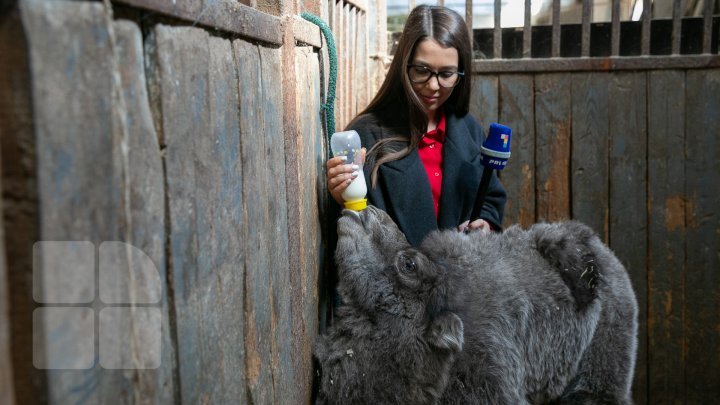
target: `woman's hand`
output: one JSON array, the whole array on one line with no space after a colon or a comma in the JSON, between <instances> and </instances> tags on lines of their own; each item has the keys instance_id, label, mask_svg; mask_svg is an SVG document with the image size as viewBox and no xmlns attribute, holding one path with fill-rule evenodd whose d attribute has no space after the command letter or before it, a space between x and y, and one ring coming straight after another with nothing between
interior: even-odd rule
<instances>
[{"instance_id":1,"label":"woman's hand","mask_svg":"<svg viewBox=\"0 0 720 405\"><path fill-rule=\"evenodd\" d=\"M488 234L492 229L490 225L486 220L482 219L478 219L472 222L466 221L458 226L458 232L464 232L468 233L472 231L479 231L484 234Z\"/></svg>"},{"instance_id":2,"label":"woman's hand","mask_svg":"<svg viewBox=\"0 0 720 405\"><path fill-rule=\"evenodd\" d=\"M335 201L342 206L343 202L342 193L359 174L360 166L353 164L346 164L346 156L338 156L330 159L326 162L327 174L327 183L329 192ZM361 161L364 162L366 150L363 147L360 152Z\"/></svg>"}]
</instances>

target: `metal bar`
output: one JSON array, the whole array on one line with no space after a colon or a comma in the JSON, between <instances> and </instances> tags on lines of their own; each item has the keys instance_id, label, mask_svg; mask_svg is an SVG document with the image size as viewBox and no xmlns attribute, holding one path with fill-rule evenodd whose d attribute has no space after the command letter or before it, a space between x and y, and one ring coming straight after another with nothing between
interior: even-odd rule
<instances>
[{"instance_id":1,"label":"metal bar","mask_svg":"<svg viewBox=\"0 0 720 405\"><path fill-rule=\"evenodd\" d=\"M466 14L465 18L467 27L469 32L470 46L471 52L473 52L473 44L474 40L473 27L473 4L472 0L466 0Z\"/></svg>"},{"instance_id":2,"label":"metal bar","mask_svg":"<svg viewBox=\"0 0 720 405\"><path fill-rule=\"evenodd\" d=\"M560 0L553 0L552 9L552 57L560 57L561 41L560 11Z\"/></svg>"},{"instance_id":3,"label":"metal bar","mask_svg":"<svg viewBox=\"0 0 720 405\"><path fill-rule=\"evenodd\" d=\"M636 70L698 69L720 67L720 55L684 55L682 56L648 56L626 57L590 58L527 59L483 60L482 59L473 61L473 74L500 73L554 72L597 71Z\"/></svg>"},{"instance_id":4,"label":"metal bar","mask_svg":"<svg viewBox=\"0 0 720 405\"><path fill-rule=\"evenodd\" d=\"M619 56L620 42L620 0L612 0L612 6L611 29L611 56Z\"/></svg>"},{"instance_id":5,"label":"metal bar","mask_svg":"<svg viewBox=\"0 0 720 405\"><path fill-rule=\"evenodd\" d=\"M675 0L673 3L672 42L672 54L676 55L680 54L681 46L681 39L682 11L684 8L684 0Z\"/></svg>"},{"instance_id":6,"label":"metal bar","mask_svg":"<svg viewBox=\"0 0 720 405\"><path fill-rule=\"evenodd\" d=\"M416 6L416 1L414 0L409 0L408 3L408 11L412 11Z\"/></svg>"},{"instance_id":7,"label":"metal bar","mask_svg":"<svg viewBox=\"0 0 720 405\"><path fill-rule=\"evenodd\" d=\"M501 19L501 0L495 0L494 5L494 18L493 41L493 58L498 59L502 58L502 42Z\"/></svg>"},{"instance_id":8,"label":"metal bar","mask_svg":"<svg viewBox=\"0 0 720 405\"><path fill-rule=\"evenodd\" d=\"M445 4L444 5L445 1L443 0L438 0L437 5L440 6L444 6Z\"/></svg>"},{"instance_id":9,"label":"metal bar","mask_svg":"<svg viewBox=\"0 0 720 405\"><path fill-rule=\"evenodd\" d=\"M175 4L165 0L115 0L120 3L155 12L193 23L231 33L247 38L275 45L282 45L282 27L280 18L262 12L234 1L224 0L218 0L206 3L201 13L183 7L182 3Z\"/></svg>"},{"instance_id":10,"label":"metal bar","mask_svg":"<svg viewBox=\"0 0 720 405\"><path fill-rule=\"evenodd\" d=\"M531 14L531 0L525 0L524 9L524 16L523 39L523 58L531 58L532 37Z\"/></svg>"},{"instance_id":11,"label":"metal bar","mask_svg":"<svg viewBox=\"0 0 720 405\"><path fill-rule=\"evenodd\" d=\"M590 24L592 16L592 8L593 0L583 0L582 19L581 54L582 57L590 57Z\"/></svg>"},{"instance_id":12,"label":"metal bar","mask_svg":"<svg viewBox=\"0 0 720 405\"><path fill-rule=\"evenodd\" d=\"M651 9L652 5L651 0L643 0L642 26L641 39L641 55L650 55L650 47L651 25Z\"/></svg>"},{"instance_id":13,"label":"metal bar","mask_svg":"<svg viewBox=\"0 0 720 405\"><path fill-rule=\"evenodd\" d=\"M712 17L713 7L715 2L712 0L704 0L704 14L703 19L704 23L703 34L703 53L708 55L711 51L712 22Z\"/></svg>"}]
</instances>

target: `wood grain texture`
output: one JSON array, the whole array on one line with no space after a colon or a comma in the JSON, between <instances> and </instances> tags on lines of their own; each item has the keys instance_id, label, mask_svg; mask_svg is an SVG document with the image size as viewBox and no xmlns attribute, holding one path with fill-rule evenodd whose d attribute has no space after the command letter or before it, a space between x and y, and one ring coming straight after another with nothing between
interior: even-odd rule
<instances>
[{"instance_id":1,"label":"wood grain texture","mask_svg":"<svg viewBox=\"0 0 720 405\"><path fill-rule=\"evenodd\" d=\"M12 360L10 352L11 346L9 307L10 301L7 284L7 271L5 245L4 226L2 217L0 217L0 403L11 405L15 404L15 397L13 379L13 373ZM0 199L0 213L3 212L2 207L2 202ZM0 170L0 179L2 178L2 174ZM1 159L0 157L0 168L1 166ZM0 186L2 186L1 179Z\"/></svg>"},{"instance_id":2,"label":"wood grain texture","mask_svg":"<svg viewBox=\"0 0 720 405\"><path fill-rule=\"evenodd\" d=\"M264 115L263 130L256 135L263 134L266 153L263 162L268 178L268 190L267 201L269 221L259 232L266 233L272 250L268 252L271 291L272 297L272 366L274 390L274 403L283 404L293 403L293 381L296 370L292 358L293 354L290 337L292 332L291 305L291 292L289 279L288 214L288 205L286 193L285 145L283 131L283 98L282 87L275 85L282 74L280 49L259 47L261 67L261 83L262 99L255 101L262 105Z\"/></svg>"},{"instance_id":3,"label":"wood grain texture","mask_svg":"<svg viewBox=\"0 0 720 405\"><path fill-rule=\"evenodd\" d=\"M282 45L282 26L279 18L251 7L244 3L231 0L177 0L173 1L155 0L123 0L119 2L135 7L167 15L189 22L194 26L202 26L209 27L267 43L278 45ZM251 2L257 3L257 0L251 0Z\"/></svg>"},{"instance_id":4,"label":"wood grain texture","mask_svg":"<svg viewBox=\"0 0 720 405\"><path fill-rule=\"evenodd\" d=\"M677 112L686 110L686 97L666 97L667 94L686 94L685 71L667 71L663 72L649 72L648 77L648 213L648 368L648 403L684 403L685 393L684 326L686 254L685 249L686 220L685 173L685 116Z\"/></svg>"},{"instance_id":5,"label":"wood grain texture","mask_svg":"<svg viewBox=\"0 0 720 405\"><path fill-rule=\"evenodd\" d=\"M371 60L369 68L370 82L369 84L370 88L369 92L372 99L379 89L385 77L386 68L385 63L388 51L388 41L386 37L387 29L387 4L386 0L371 0L367 9L368 21L368 27L367 31L368 37L368 50Z\"/></svg>"},{"instance_id":6,"label":"wood grain texture","mask_svg":"<svg viewBox=\"0 0 720 405\"><path fill-rule=\"evenodd\" d=\"M686 94L687 111L686 124L686 194L688 199L686 208L687 228L686 251L687 263L685 296L686 300L685 323L686 333L686 403L700 403L720 396L720 344L720 259L720 217L717 212L720 205L720 119L718 113L720 109L720 69L687 71Z\"/></svg>"},{"instance_id":7,"label":"wood grain texture","mask_svg":"<svg viewBox=\"0 0 720 405\"><path fill-rule=\"evenodd\" d=\"M206 325L200 337L202 345L206 372L212 372L207 377L211 395L200 397L204 401L224 403L235 402L246 396L244 342L244 315L242 310L244 303L244 258L247 254L242 238L243 224L243 174L240 156L240 125L236 107L239 103L237 80L237 68L230 41L210 36L209 43L208 99L210 132L196 135L195 161L197 173L197 192L199 223L199 252L198 263L208 278L197 286L202 290L202 299L198 313L198 323Z\"/></svg>"},{"instance_id":8,"label":"wood grain texture","mask_svg":"<svg viewBox=\"0 0 720 405\"><path fill-rule=\"evenodd\" d=\"M607 74L599 73L571 74L572 88L572 156L571 160L572 198L572 217L585 223L597 232L604 241L608 241L609 192L608 143L608 105L609 101Z\"/></svg>"},{"instance_id":9,"label":"wood grain texture","mask_svg":"<svg viewBox=\"0 0 720 405\"><path fill-rule=\"evenodd\" d=\"M625 266L630 276L637 300L642 304L638 306L638 345L633 389L635 404L645 404L647 395L647 305L647 257L647 160L646 156L647 144L647 132L646 125L647 107L646 72L617 72L611 74L611 80L609 84L609 132L610 146L609 153L610 199L609 232L610 246Z\"/></svg>"},{"instance_id":10,"label":"wood grain texture","mask_svg":"<svg viewBox=\"0 0 720 405\"><path fill-rule=\"evenodd\" d=\"M356 50L357 54L356 59L356 70L354 92L356 102L353 111L353 116L357 114L365 108L370 103L370 83L369 66L370 60L368 56L368 37L367 16L367 12L358 12L357 19L357 41Z\"/></svg>"},{"instance_id":11,"label":"wood grain texture","mask_svg":"<svg viewBox=\"0 0 720 405\"><path fill-rule=\"evenodd\" d=\"M533 106L534 99L533 80L532 76L512 76L502 75L499 79L499 119L500 123L511 127L513 131L511 145L512 155L505 170L499 174L508 195L508 200L505 211L504 224L518 223L524 227L529 227L535 220L535 132Z\"/></svg>"},{"instance_id":12,"label":"wood grain texture","mask_svg":"<svg viewBox=\"0 0 720 405\"><path fill-rule=\"evenodd\" d=\"M481 124L486 136L491 123L498 121L498 104L499 102L498 77L494 75L474 75L472 78L472 89L469 110L471 115Z\"/></svg>"},{"instance_id":13,"label":"wood grain texture","mask_svg":"<svg viewBox=\"0 0 720 405\"><path fill-rule=\"evenodd\" d=\"M273 242L267 231L268 227L275 225L270 222L268 202L275 194L271 187L267 161L269 152L263 128L265 124L265 113L262 102L262 67L258 47L242 40L232 43L239 74L240 135L243 178L243 193L245 216L242 235L247 254L245 258L246 273L245 278L245 337L246 373L249 400L254 403L271 403L274 398L271 361L273 333L270 255L274 254Z\"/></svg>"},{"instance_id":14,"label":"wood grain texture","mask_svg":"<svg viewBox=\"0 0 720 405\"><path fill-rule=\"evenodd\" d=\"M79 253L74 259L87 263L94 259L92 248L107 240L120 240L121 204L118 191L122 189L120 177L114 170L115 130L112 97L113 52L103 6L99 3L26 1L21 3L23 25L27 33L31 64L33 107L36 140L38 207L38 237L40 241L80 241L91 248L87 255ZM39 251L35 268L35 286L54 296L75 299L82 295L90 299L88 306L72 311L59 311L61 318L48 318L37 312L33 333L38 343L33 353L33 364L42 364L45 359L52 360L45 365L53 367L55 360L74 363L80 370L47 370L47 387L36 387L47 391L48 402L108 402L107 390L97 389L106 384L110 387L119 382L116 373L104 372L96 362L76 362L89 354L94 360L95 351L79 343L93 338L78 320L94 322L92 309L98 309L92 274L70 265L74 261L59 250ZM72 290L63 290L48 274L56 266L63 266L63 286L72 285ZM127 395L118 395L120 390L109 388L117 402L127 401Z\"/></svg>"},{"instance_id":15,"label":"wood grain texture","mask_svg":"<svg viewBox=\"0 0 720 405\"><path fill-rule=\"evenodd\" d=\"M201 29L158 26L154 30L152 62L160 76L156 80L159 87L165 148L166 181L170 228L169 240L178 354L181 399L184 403L232 401L245 396L242 324L244 296L243 258L244 254L241 232L243 225L242 174L239 156L239 123L236 110L227 107L238 104L236 67L229 41L211 38Z\"/></svg>"},{"instance_id":16,"label":"wood grain texture","mask_svg":"<svg viewBox=\"0 0 720 405\"><path fill-rule=\"evenodd\" d=\"M535 122L537 134L536 157L537 161L536 170L537 221L558 221L570 218L570 144L572 121L571 116L571 80L567 75L553 74L535 76Z\"/></svg>"},{"instance_id":17,"label":"wood grain texture","mask_svg":"<svg viewBox=\"0 0 720 405\"><path fill-rule=\"evenodd\" d=\"M44 389L35 389L46 385L43 371L32 367L32 312L34 304L32 298L32 244L38 240L37 181L31 90L31 76L29 55L29 47L20 14L17 8L2 17L0 24L0 149L2 155L2 179L3 217L5 233L12 236L5 238L8 302L8 315L12 333L9 334L10 356L8 374L12 379L9 385L1 384L5 389L14 391L14 399L18 404L44 400Z\"/></svg>"},{"instance_id":18,"label":"wood grain texture","mask_svg":"<svg viewBox=\"0 0 720 405\"><path fill-rule=\"evenodd\" d=\"M345 25L346 23L343 10L343 0L335 1L334 18L334 23L331 27L335 40L337 48L337 70L336 93L335 120L335 128L330 128L328 132L332 133L339 131L345 128L345 119L343 107L345 106L345 81L349 79L345 74L347 55L346 57L347 48L345 45Z\"/></svg>"},{"instance_id":19,"label":"wood grain texture","mask_svg":"<svg viewBox=\"0 0 720 405\"><path fill-rule=\"evenodd\" d=\"M318 293L319 273L325 251L322 244L321 223L324 213L321 209L327 195L324 173L325 152L320 109L320 83L318 54L308 47L295 49L296 57L295 73L298 82L296 111L298 134L294 144L289 146L304 157L299 162L298 172L294 174L298 178L299 192L295 199L299 209L298 229L294 230L299 248L298 265L291 267L290 284L296 287L293 303L293 332L299 337L298 342L297 360L299 364L309 365L312 361L312 350L318 331ZM301 381L304 386L310 387L313 375L304 368ZM310 401L310 391L305 391L300 398Z\"/></svg>"},{"instance_id":20,"label":"wood grain texture","mask_svg":"<svg viewBox=\"0 0 720 405\"><path fill-rule=\"evenodd\" d=\"M358 50L357 45L357 14L355 9L346 4L346 14L348 18L347 30L348 68L347 73L348 77L346 90L348 95L345 106L346 110L346 116L347 124L356 115L356 90L357 88L355 80L358 60L357 55Z\"/></svg>"},{"instance_id":21,"label":"wood grain texture","mask_svg":"<svg viewBox=\"0 0 720 405\"><path fill-rule=\"evenodd\" d=\"M197 228L198 217L195 196L196 173L194 165L184 163L194 161L195 133L208 133L206 97L207 76L205 63L192 62L190 55L195 54L207 61L207 35L201 31L189 28L177 29L165 26L156 26L148 41L148 47L154 51L146 56L152 72L157 72L157 88L151 86L150 91L158 91L152 98L159 101L161 114L157 117L163 130L165 146L164 162L166 170L165 182L168 213L168 271L169 283L174 299L172 311L175 315L176 338L180 395L181 400L190 401L201 397L203 377L198 369L201 363L201 344L194 329L197 313L187 308L189 304L197 299L197 293L193 286L199 278Z\"/></svg>"},{"instance_id":22,"label":"wood grain texture","mask_svg":"<svg viewBox=\"0 0 720 405\"><path fill-rule=\"evenodd\" d=\"M101 268L101 290L104 286L123 297L122 302L132 302L134 296L145 288L156 288L160 295L159 301L152 300L161 313L161 325L148 324L143 317L134 317L128 320L132 326L128 340L132 347L133 359L149 359L159 356L159 367L150 370L138 363L138 370L122 373L124 386L132 393L132 400L136 402L173 402L175 384L173 371L175 367L169 319L166 285L165 225L163 169L157 135L153 124L145 82L144 58L141 32L137 25L128 21L119 21L112 24L118 73L122 91L115 94L123 100L115 105L116 115L123 123L119 132L121 138L114 141L121 146L116 150L115 161L122 176L123 202L126 220L121 229L123 234L122 240L141 252L150 259L153 265L145 269L150 274L136 274L134 270L129 282L118 282L113 285L102 284L102 280L105 270ZM140 343L143 338L157 339L161 344L161 352L157 354L149 351L152 346ZM112 388L107 397L112 398L114 386L105 388Z\"/></svg>"}]
</instances>

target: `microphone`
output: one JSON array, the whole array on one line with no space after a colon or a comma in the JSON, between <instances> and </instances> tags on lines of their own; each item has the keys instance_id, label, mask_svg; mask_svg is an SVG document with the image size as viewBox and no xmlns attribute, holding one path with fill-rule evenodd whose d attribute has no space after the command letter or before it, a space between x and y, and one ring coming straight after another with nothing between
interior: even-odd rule
<instances>
[{"instance_id":1,"label":"microphone","mask_svg":"<svg viewBox=\"0 0 720 405\"><path fill-rule=\"evenodd\" d=\"M489 185L492 176L493 170L500 170L504 169L510 156L510 142L512 134L511 128L493 122L490 126L489 133L481 147L481 162L484 167L480 185L478 189L473 209L470 218L470 222L479 219L480 214Z\"/></svg>"}]
</instances>

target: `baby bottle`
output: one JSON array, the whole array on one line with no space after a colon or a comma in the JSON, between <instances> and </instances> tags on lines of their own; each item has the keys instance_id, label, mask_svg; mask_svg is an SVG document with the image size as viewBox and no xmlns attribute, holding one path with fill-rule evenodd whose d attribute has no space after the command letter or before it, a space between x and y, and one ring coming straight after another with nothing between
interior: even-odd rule
<instances>
[{"instance_id":1,"label":"baby bottle","mask_svg":"<svg viewBox=\"0 0 720 405\"><path fill-rule=\"evenodd\" d=\"M346 156L345 164L354 164L358 166L358 175L344 191L342 194L345 208L357 211L365 210L367 203L365 197L367 193L367 188L362 168L361 143L358 133L353 130L348 131L334 133L331 138L331 147L334 157L341 156Z\"/></svg>"}]
</instances>

